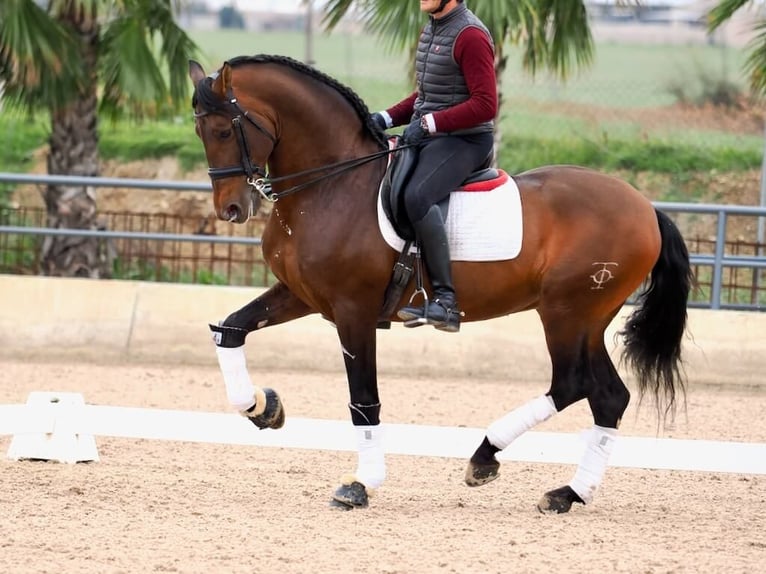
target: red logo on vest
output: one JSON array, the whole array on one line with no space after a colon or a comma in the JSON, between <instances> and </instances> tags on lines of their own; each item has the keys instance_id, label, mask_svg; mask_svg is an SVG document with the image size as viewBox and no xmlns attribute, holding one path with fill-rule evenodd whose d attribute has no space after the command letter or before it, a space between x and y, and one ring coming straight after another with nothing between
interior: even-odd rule
<instances>
[{"instance_id":1,"label":"red logo on vest","mask_svg":"<svg viewBox=\"0 0 766 574\"><path fill-rule=\"evenodd\" d=\"M434 52L437 53L440 51L440 46L436 46L434 49Z\"/></svg>"}]
</instances>

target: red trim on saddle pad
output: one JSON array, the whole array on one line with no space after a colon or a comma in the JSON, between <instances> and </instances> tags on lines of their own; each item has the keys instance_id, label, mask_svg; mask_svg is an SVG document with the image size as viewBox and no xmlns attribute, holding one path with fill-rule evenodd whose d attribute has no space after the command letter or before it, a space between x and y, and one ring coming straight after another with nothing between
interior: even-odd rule
<instances>
[{"instance_id":1,"label":"red trim on saddle pad","mask_svg":"<svg viewBox=\"0 0 766 574\"><path fill-rule=\"evenodd\" d=\"M473 192L482 192L491 191L502 185L508 181L509 175L501 169L498 169L498 177L489 180L472 183L462 187L458 188L458 191Z\"/></svg>"}]
</instances>

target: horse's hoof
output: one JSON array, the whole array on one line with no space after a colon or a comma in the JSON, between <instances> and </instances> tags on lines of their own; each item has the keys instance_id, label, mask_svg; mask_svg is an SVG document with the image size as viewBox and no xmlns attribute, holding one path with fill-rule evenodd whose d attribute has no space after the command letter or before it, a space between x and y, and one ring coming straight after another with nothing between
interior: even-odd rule
<instances>
[{"instance_id":1,"label":"horse's hoof","mask_svg":"<svg viewBox=\"0 0 766 574\"><path fill-rule=\"evenodd\" d=\"M584 501L569 486L565 486L545 493L537 505L538 510L543 513L560 514L566 513L570 510L573 503L577 503L584 504Z\"/></svg>"},{"instance_id":2,"label":"horse's hoof","mask_svg":"<svg viewBox=\"0 0 766 574\"><path fill-rule=\"evenodd\" d=\"M490 464L479 464L469 460L465 475L465 482L467 485L472 487L481 486L490 482L498 478L500 463L494 459Z\"/></svg>"},{"instance_id":3,"label":"horse's hoof","mask_svg":"<svg viewBox=\"0 0 766 574\"><path fill-rule=\"evenodd\" d=\"M277 429L281 428L284 424L285 420L284 408L278 395L273 389L267 388L263 389L266 399L266 406L264 410L261 414L253 416L246 415L249 420L261 430L268 428Z\"/></svg>"},{"instance_id":4,"label":"horse's hoof","mask_svg":"<svg viewBox=\"0 0 766 574\"><path fill-rule=\"evenodd\" d=\"M349 511L354 509L354 506L338 501L333 498L329 503L330 508L333 509L345 511Z\"/></svg>"},{"instance_id":5,"label":"horse's hoof","mask_svg":"<svg viewBox=\"0 0 766 574\"><path fill-rule=\"evenodd\" d=\"M334 492L330 505L333 508L347 510L351 510L355 508L366 508L369 504L369 496L366 487L357 480L349 484L343 484Z\"/></svg>"}]
</instances>

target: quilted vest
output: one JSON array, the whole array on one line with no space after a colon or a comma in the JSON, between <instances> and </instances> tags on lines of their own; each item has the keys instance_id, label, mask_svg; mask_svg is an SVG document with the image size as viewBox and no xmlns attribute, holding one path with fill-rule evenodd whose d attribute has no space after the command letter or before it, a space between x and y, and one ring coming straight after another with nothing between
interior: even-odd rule
<instances>
[{"instance_id":1,"label":"quilted vest","mask_svg":"<svg viewBox=\"0 0 766 574\"><path fill-rule=\"evenodd\" d=\"M451 12L441 19L430 18L420 37L417 49L415 66L418 92L414 106L413 120L426 114L449 108L468 99L469 93L464 77L454 57L454 44L459 33L467 27L474 26L481 29L490 37L490 33L486 27L462 2ZM489 132L493 130L493 121L488 121L471 128L452 132L457 135L462 134Z\"/></svg>"}]
</instances>

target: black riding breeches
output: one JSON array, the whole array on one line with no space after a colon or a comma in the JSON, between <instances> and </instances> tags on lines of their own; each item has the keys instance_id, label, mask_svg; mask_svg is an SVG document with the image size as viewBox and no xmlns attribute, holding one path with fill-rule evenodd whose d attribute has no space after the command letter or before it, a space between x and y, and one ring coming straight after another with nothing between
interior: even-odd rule
<instances>
[{"instance_id":1,"label":"black riding breeches","mask_svg":"<svg viewBox=\"0 0 766 574\"><path fill-rule=\"evenodd\" d=\"M490 132L458 136L438 136L425 139L420 149L417 163L404 191L404 204L410 221L416 222L422 219L430 207L444 199L454 190L474 171L484 164L493 148L494 135Z\"/></svg>"}]
</instances>

